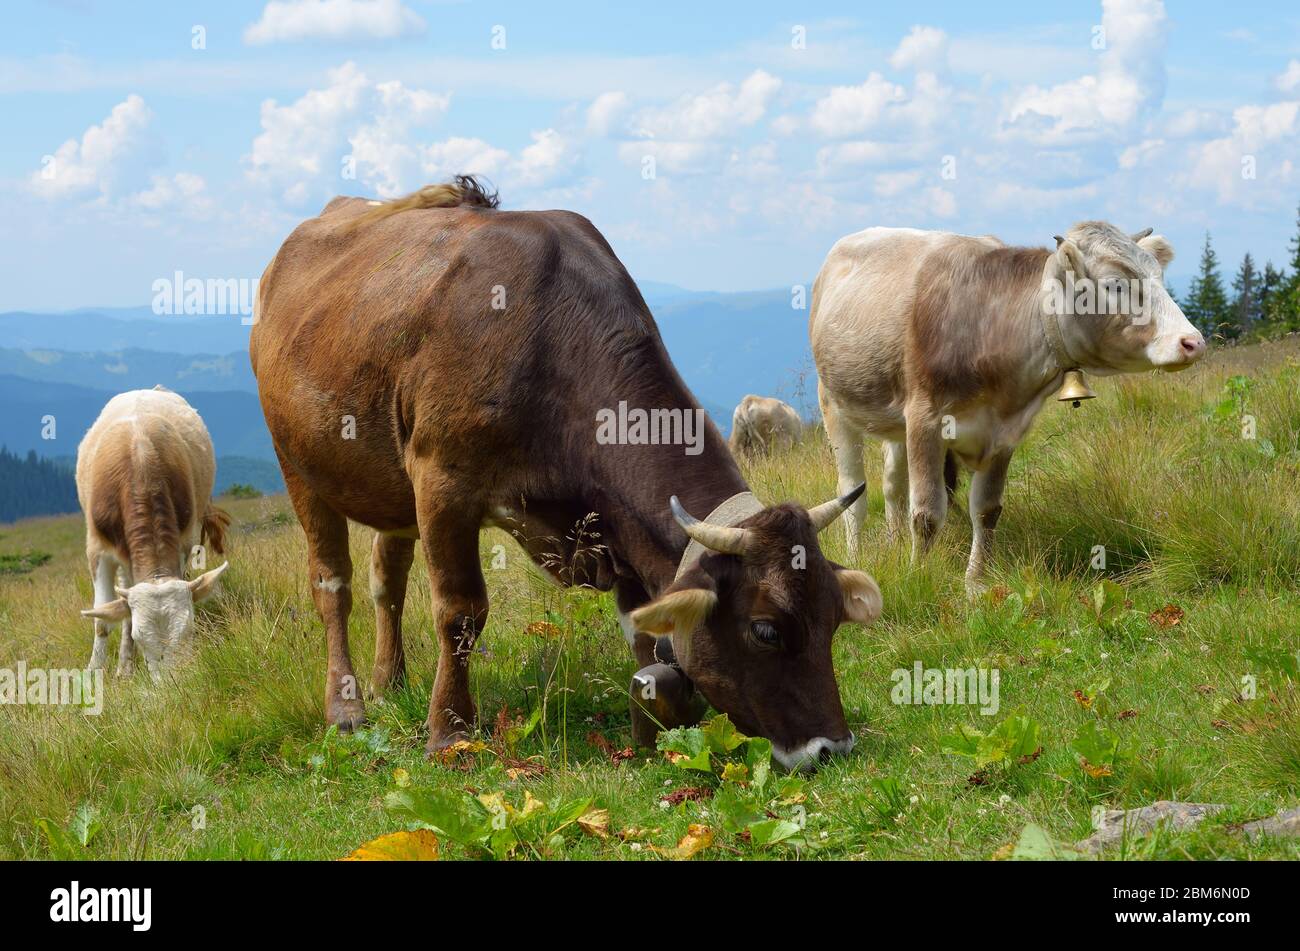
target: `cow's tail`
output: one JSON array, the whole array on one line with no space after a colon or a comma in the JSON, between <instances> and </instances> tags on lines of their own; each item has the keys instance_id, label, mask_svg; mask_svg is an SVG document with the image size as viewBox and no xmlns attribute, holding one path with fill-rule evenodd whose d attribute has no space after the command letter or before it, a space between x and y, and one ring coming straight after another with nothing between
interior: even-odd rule
<instances>
[{"instance_id":1,"label":"cow's tail","mask_svg":"<svg viewBox=\"0 0 1300 951\"><path fill-rule=\"evenodd\" d=\"M473 175L457 175L450 181L438 184L431 184L405 196L387 201L352 219L346 227L357 228L404 211L411 210L465 206L494 209L499 206L499 195L490 185L486 185Z\"/></svg>"},{"instance_id":2,"label":"cow's tail","mask_svg":"<svg viewBox=\"0 0 1300 951\"><path fill-rule=\"evenodd\" d=\"M209 504L203 516L201 524L201 542L207 547L219 554L225 554L225 534L232 520L230 515L224 510Z\"/></svg>"},{"instance_id":3,"label":"cow's tail","mask_svg":"<svg viewBox=\"0 0 1300 951\"><path fill-rule=\"evenodd\" d=\"M955 499L958 479L958 463L954 452L950 450L945 452L944 469L944 479L948 502L950 506Z\"/></svg>"}]
</instances>

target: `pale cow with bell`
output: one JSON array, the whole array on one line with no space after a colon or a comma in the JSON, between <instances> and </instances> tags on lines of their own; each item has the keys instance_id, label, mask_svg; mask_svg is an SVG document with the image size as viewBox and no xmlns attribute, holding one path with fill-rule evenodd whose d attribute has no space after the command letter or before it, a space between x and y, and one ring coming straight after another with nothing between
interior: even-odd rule
<instances>
[{"instance_id":1,"label":"pale cow with bell","mask_svg":"<svg viewBox=\"0 0 1300 951\"><path fill-rule=\"evenodd\" d=\"M1165 288L1162 273L1174 255L1169 242L1149 229L1132 236L1103 221L1086 221L1072 227L1054 249L1006 246L998 239L910 229L872 228L839 240L831 251L814 286L809 332L819 378L819 396L842 493L863 481L862 437L868 434L884 442L883 487L887 530L892 537L910 529L914 560L928 551L943 521L960 462L972 470L969 503L973 540L966 575L968 590L980 590L1011 456L1051 394L1076 405L1091 395L1081 375L1183 370L1205 355L1206 342ZM845 519L850 551L856 551L866 502L855 503Z\"/></svg>"}]
</instances>

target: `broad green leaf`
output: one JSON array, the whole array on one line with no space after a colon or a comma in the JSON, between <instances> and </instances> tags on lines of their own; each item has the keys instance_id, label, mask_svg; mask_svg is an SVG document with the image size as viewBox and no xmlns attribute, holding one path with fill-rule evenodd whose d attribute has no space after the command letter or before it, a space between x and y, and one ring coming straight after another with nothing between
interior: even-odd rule
<instances>
[{"instance_id":1,"label":"broad green leaf","mask_svg":"<svg viewBox=\"0 0 1300 951\"><path fill-rule=\"evenodd\" d=\"M766 819L749 825L751 841L756 847L768 847L800 835L803 830L792 821L781 819Z\"/></svg>"}]
</instances>

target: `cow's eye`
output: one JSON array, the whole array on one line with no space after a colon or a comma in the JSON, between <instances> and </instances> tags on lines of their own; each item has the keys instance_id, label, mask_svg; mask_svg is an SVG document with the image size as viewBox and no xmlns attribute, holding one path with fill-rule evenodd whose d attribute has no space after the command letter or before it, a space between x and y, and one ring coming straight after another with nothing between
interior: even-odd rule
<instances>
[{"instance_id":1,"label":"cow's eye","mask_svg":"<svg viewBox=\"0 0 1300 951\"><path fill-rule=\"evenodd\" d=\"M777 628L770 622L762 620L756 620L751 623L750 632L755 641L760 645L766 647L774 647L780 644L780 634Z\"/></svg>"}]
</instances>

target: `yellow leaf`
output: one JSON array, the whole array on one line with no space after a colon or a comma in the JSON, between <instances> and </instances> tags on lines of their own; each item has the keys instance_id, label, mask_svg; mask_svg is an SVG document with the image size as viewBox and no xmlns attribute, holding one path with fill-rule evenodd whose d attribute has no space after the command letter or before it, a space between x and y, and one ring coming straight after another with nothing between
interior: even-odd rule
<instances>
[{"instance_id":1,"label":"yellow leaf","mask_svg":"<svg viewBox=\"0 0 1300 951\"><path fill-rule=\"evenodd\" d=\"M732 762L725 763L721 778L725 781L731 781L739 783L746 782L749 778L749 768L744 764Z\"/></svg>"},{"instance_id":2,"label":"yellow leaf","mask_svg":"<svg viewBox=\"0 0 1300 951\"><path fill-rule=\"evenodd\" d=\"M398 767L392 771L392 777L395 784L400 788L405 788L410 786L411 780L409 772L406 769Z\"/></svg>"},{"instance_id":3,"label":"yellow leaf","mask_svg":"<svg viewBox=\"0 0 1300 951\"><path fill-rule=\"evenodd\" d=\"M445 766L452 766L463 760L468 765L472 764L474 756L486 749L486 744L481 741L474 741L460 740L445 747L436 754L440 763Z\"/></svg>"},{"instance_id":4,"label":"yellow leaf","mask_svg":"<svg viewBox=\"0 0 1300 951\"><path fill-rule=\"evenodd\" d=\"M399 831L382 836L362 845L341 860L346 861L430 861L439 859L438 840L435 834L427 829L412 831Z\"/></svg>"},{"instance_id":5,"label":"yellow leaf","mask_svg":"<svg viewBox=\"0 0 1300 951\"><path fill-rule=\"evenodd\" d=\"M521 817L527 817L536 812L546 810L546 804L533 796L531 791L526 790L524 804L521 813Z\"/></svg>"},{"instance_id":6,"label":"yellow leaf","mask_svg":"<svg viewBox=\"0 0 1300 951\"><path fill-rule=\"evenodd\" d=\"M688 860L714 843L714 833L712 829L706 826L698 824L690 824L687 832L679 841L676 847L671 848L649 847L654 851L674 860Z\"/></svg>"},{"instance_id":7,"label":"yellow leaf","mask_svg":"<svg viewBox=\"0 0 1300 951\"><path fill-rule=\"evenodd\" d=\"M1112 775L1112 767L1106 764L1096 765L1089 763L1086 758L1081 757L1080 764L1084 771L1092 778L1099 778Z\"/></svg>"},{"instance_id":8,"label":"yellow leaf","mask_svg":"<svg viewBox=\"0 0 1300 951\"><path fill-rule=\"evenodd\" d=\"M591 808L578 818L577 823L582 830L587 833L602 839L607 838L610 818L609 810L601 808Z\"/></svg>"}]
</instances>

